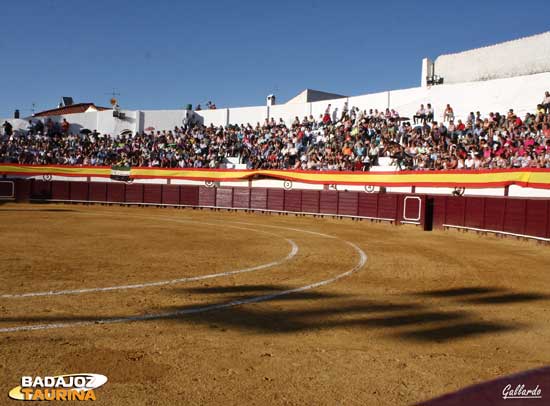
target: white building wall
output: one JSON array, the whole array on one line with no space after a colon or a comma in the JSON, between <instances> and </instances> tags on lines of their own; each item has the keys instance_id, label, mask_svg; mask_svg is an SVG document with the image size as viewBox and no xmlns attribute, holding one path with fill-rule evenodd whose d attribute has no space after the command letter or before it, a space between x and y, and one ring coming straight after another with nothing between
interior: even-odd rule
<instances>
[{"instance_id":1,"label":"white building wall","mask_svg":"<svg viewBox=\"0 0 550 406\"><path fill-rule=\"evenodd\" d=\"M215 109L213 110L203 110L195 112L202 120L205 125L223 126L227 125L228 121L228 109Z\"/></svg>"},{"instance_id":2,"label":"white building wall","mask_svg":"<svg viewBox=\"0 0 550 406\"><path fill-rule=\"evenodd\" d=\"M141 112L143 119L139 131L143 131L147 128L153 127L156 130L172 130L176 127L180 127L184 125L184 120L188 110L145 110Z\"/></svg>"},{"instance_id":3,"label":"white building wall","mask_svg":"<svg viewBox=\"0 0 550 406\"><path fill-rule=\"evenodd\" d=\"M294 104L286 104L271 106L269 108L269 117L274 119L277 123L281 117L287 125L291 125L295 118L297 116L301 122L305 115L306 116L309 117L312 103L298 103Z\"/></svg>"},{"instance_id":4,"label":"white building wall","mask_svg":"<svg viewBox=\"0 0 550 406\"><path fill-rule=\"evenodd\" d=\"M250 124L254 126L258 123L262 124L267 116L268 114L268 106L258 106L254 107L248 107L234 108L228 109L228 124Z\"/></svg>"},{"instance_id":5,"label":"white building wall","mask_svg":"<svg viewBox=\"0 0 550 406\"><path fill-rule=\"evenodd\" d=\"M444 78L444 83L455 83L488 80L540 73L545 72L550 72L550 31L541 34L463 52L438 56L435 61L434 73Z\"/></svg>"},{"instance_id":6,"label":"white building wall","mask_svg":"<svg viewBox=\"0 0 550 406\"><path fill-rule=\"evenodd\" d=\"M97 131L103 134L107 134L111 136L119 135L121 132L129 130L133 132L137 131L139 116L139 111L122 110L120 111L126 115L124 119L113 117L113 111L110 110L97 112Z\"/></svg>"},{"instance_id":7,"label":"white building wall","mask_svg":"<svg viewBox=\"0 0 550 406\"><path fill-rule=\"evenodd\" d=\"M65 118L70 124L69 132L73 133L78 133L84 129L92 130L96 128L97 124L97 111L74 114L55 116L50 117L53 121L62 122ZM43 119L44 123L47 120Z\"/></svg>"}]
</instances>

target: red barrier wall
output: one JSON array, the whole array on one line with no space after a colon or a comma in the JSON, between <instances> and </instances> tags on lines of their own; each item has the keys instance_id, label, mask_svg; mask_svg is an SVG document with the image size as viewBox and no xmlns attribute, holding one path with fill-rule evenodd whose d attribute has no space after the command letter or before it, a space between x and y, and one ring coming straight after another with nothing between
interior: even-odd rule
<instances>
[{"instance_id":1,"label":"red barrier wall","mask_svg":"<svg viewBox=\"0 0 550 406\"><path fill-rule=\"evenodd\" d=\"M82 201L86 201L90 200L89 197L89 183L85 182L69 182L70 198L72 200Z\"/></svg>"},{"instance_id":2,"label":"red barrier wall","mask_svg":"<svg viewBox=\"0 0 550 406\"><path fill-rule=\"evenodd\" d=\"M199 196L198 204L199 206L214 207L216 206L216 188L209 188L201 186L200 188L199 186Z\"/></svg>"},{"instance_id":3,"label":"red barrier wall","mask_svg":"<svg viewBox=\"0 0 550 406\"><path fill-rule=\"evenodd\" d=\"M548 200L498 197L475 197L438 196L434 198L434 208L433 221L434 227L445 227L450 226L462 228L468 228L544 238L550 238L550 204Z\"/></svg>"},{"instance_id":4,"label":"red barrier wall","mask_svg":"<svg viewBox=\"0 0 550 406\"><path fill-rule=\"evenodd\" d=\"M31 199L51 199L51 181L36 180L31 183Z\"/></svg>"},{"instance_id":5,"label":"red barrier wall","mask_svg":"<svg viewBox=\"0 0 550 406\"><path fill-rule=\"evenodd\" d=\"M180 186L180 205L196 206L200 205L199 204L199 186Z\"/></svg>"},{"instance_id":6,"label":"red barrier wall","mask_svg":"<svg viewBox=\"0 0 550 406\"><path fill-rule=\"evenodd\" d=\"M162 202L163 204L174 205L179 205L180 203L180 187L177 185L162 185Z\"/></svg>"},{"instance_id":7,"label":"red barrier wall","mask_svg":"<svg viewBox=\"0 0 550 406\"><path fill-rule=\"evenodd\" d=\"M284 190L284 210L291 212L300 212L302 204L302 190Z\"/></svg>"},{"instance_id":8,"label":"red barrier wall","mask_svg":"<svg viewBox=\"0 0 550 406\"><path fill-rule=\"evenodd\" d=\"M108 183L107 186L107 201L112 202L125 202L125 184L121 183Z\"/></svg>"},{"instance_id":9,"label":"red barrier wall","mask_svg":"<svg viewBox=\"0 0 550 406\"><path fill-rule=\"evenodd\" d=\"M51 181L51 200L70 200L70 185L68 181Z\"/></svg>"},{"instance_id":10,"label":"red barrier wall","mask_svg":"<svg viewBox=\"0 0 550 406\"><path fill-rule=\"evenodd\" d=\"M267 188L255 188L250 190L250 208L255 209L263 210L267 209Z\"/></svg>"},{"instance_id":11,"label":"red barrier wall","mask_svg":"<svg viewBox=\"0 0 550 406\"><path fill-rule=\"evenodd\" d=\"M416 223L427 229L449 227L467 228L550 239L550 200L534 199L486 197L430 196L411 194L373 193L327 190L293 190L237 187L210 188L201 186L145 184L114 182L76 182L15 179L16 201L34 200L77 201L103 202L129 204L178 205L200 207L215 207L294 212L316 213L329 215L359 217L391 221L397 223Z\"/></svg>"},{"instance_id":12,"label":"red barrier wall","mask_svg":"<svg viewBox=\"0 0 550 406\"><path fill-rule=\"evenodd\" d=\"M536 200L526 200L526 211L525 234L540 237L550 237L549 232L550 228L549 224L550 218L550 213L549 211L550 205L548 201Z\"/></svg>"},{"instance_id":13,"label":"red barrier wall","mask_svg":"<svg viewBox=\"0 0 550 406\"><path fill-rule=\"evenodd\" d=\"M130 203L143 203L143 197L144 185L142 184L126 184L125 189L125 202Z\"/></svg>"},{"instance_id":14,"label":"red barrier wall","mask_svg":"<svg viewBox=\"0 0 550 406\"><path fill-rule=\"evenodd\" d=\"M227 188L223 187L225 188L218 188L214 189L216 192L216 201L215 205L218 207L233 207L233 189L231 188Z\"/></svg>"},{"instance_id":15,"label":"red barrier wall","mask_svg":"<svg viewBox=\"0 0 550 406\"><path fill-rule=\"evenodd\" d=\"M108 201L107 194L107 183L99 182L90 182L89 187L89 200L92 201L101 202Z\"/></svg>"},{"instance_id":16,"label":"red barrier wall","mask_svg":"<svg viewBox=\"0 0 550 406\"><path fill-rule=\"evenodd\" d=\"M315 190L302 190L302 197L301 204L302 202L301 211L307 213L319 213L320 196L320 192Z\"/></svg>"},{"instance_id":17,"label":"red barrier wall","mask_svg":"<svg viewBox=\"0 0 550 406\"><path fill-rule=\"evenodd\" d=\"M162 185L158 184L143 184L143 202L150 204L162 204Z\"/></svg>"},{"instance_id":18,"label":"red barrier wall","mask_svg":"<svg viewBox=\"0 0 550 406\"><path fill-rule=\"evenodd\" d=\"M398 214L397 216L399 206L398 205L398 195L392 194L378 194L378 206L377 217L388 219L398 219Z\"/></svg>"},{"instance_id":19,"label":"red barrier wall","mask_svg":"<svg viewBox=\"0 0 550 406\"><path fill-rule=\"evenodd\" d=\"M285 191L282 189L267 189L267 207L269 210L280 211L284 211L284 195Z\"/></svg>"},{"instance_id":20,"label":"red barrier wall","mask_svg":"<svg viewBox=\"0 0 550 406\"><path fill-rule=\"evenodd\" d=\"M22 201L22 202L30 200L32 192L32 183L22 179L16 179L15 182L15 195L16 201Z\"/></svg>"},{"instance_id":21,"label":"red barrier wall","mask_svg":"<svg viewBox=\"0 0 550 406\"><path fill-rule=\"evenodd\" d=\"M378 216L378 194L360 194L358 198L358 215L365 217L373 217L373 218Z\"/></svg>"},{"instance_id":22,"label":"red barrier wall","mask_svg":"<svg viewBox=\"0 0 550 406\"><path fill-rule=\"evenodd\" d=\"M338 191L321 191L319 212L325 214L338 214Z\"/></svg>"},{"instance_id":23,"label":"red barrier wall","mask_svg":"<svg viewBox=\"0 0 550 406\"><path fill-rule=\"evenodd\" d=\"M351 192L345 191L343 192L338 192L338 214L353 216L358 216L358 200L359 192Z\"/></svg>"},{"instance_id":24,"label":"red barrier wall","mask_svg":"<svg viewBox=\"0 0 550 406\"><path fill-rule=\"evenodd\" d=\"M15 183L11 181L5 181L2 179L0 179L0 197L5 198L9 198L14 197L15 193Z\"/></svg>"},{"instance_id":25,"label":"red barrier wall","mask_svg":"<svg viewBox=\"0 0 550 406\"><path fill-rule=\"evenodd\" d=\"M237 187L233 189L233 207L238 208L249 208L250 206L250 189L248 188L241 187Z\"/></svg>"}]
</instances>

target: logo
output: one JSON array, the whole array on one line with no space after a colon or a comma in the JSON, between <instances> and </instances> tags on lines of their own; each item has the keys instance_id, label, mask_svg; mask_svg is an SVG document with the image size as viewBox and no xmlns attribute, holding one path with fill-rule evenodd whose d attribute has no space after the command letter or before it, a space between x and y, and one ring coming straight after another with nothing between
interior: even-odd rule
<instances>
[{"instance_id":1,"label":"logo","mask_svg":"<svg viewBox=\"0 0 550 406\"><path fill-rule=\"evenodd\" d=\"M37 377L29 376L23 376L21 379L21 385L14 388L9 392L9 397L16 400L35 401L60 401L64 400L71 401L75 401L79 400L86 401L90 400L95 402L96 398L95 389L104 385L108 380L106 376L98 374L86 373L52 376Z\"/></svg>"},{"instance_id":2,"label":"logo","mask_svg":"<svg viewBox=\"0 0 550 406\"><path fill-rule=\"evenodd\" d=\"M538 385L534 388L530 389L526 389L524 384L519 384L514 389L510 383L503 388L502 395L503 399L542 399L542 391Z\"/></svg>"}]
</instances>

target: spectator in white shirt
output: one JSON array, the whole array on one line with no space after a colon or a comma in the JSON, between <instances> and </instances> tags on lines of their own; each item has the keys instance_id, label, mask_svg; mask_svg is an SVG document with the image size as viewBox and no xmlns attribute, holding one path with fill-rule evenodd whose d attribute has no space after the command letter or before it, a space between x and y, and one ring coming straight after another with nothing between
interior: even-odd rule
<instances>
[{"instance_id":1,"label":"spectator in white shirt","mask_svg":"<svg viewBox=\"0 0 550 406\"><path fill-rule=\"evenodd\" d=\"M422 105L421 103L420 108L413 117L414 124L416 124L419 122L424 123L426 118L426 110L423 104Z\"/></svg>"}]
</instances>

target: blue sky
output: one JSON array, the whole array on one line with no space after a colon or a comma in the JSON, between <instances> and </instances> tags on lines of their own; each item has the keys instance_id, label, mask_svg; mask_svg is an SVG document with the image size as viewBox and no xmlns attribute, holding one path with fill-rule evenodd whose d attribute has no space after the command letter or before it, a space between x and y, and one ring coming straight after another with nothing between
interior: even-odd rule
<instances>
[{"instance_id":1,"label":"blue sky","mask_svg":"<svg viewBox=\"0 0 550 406\"><path fill-rule=\"evenodd\" d=\"M120 107L132 109L172 109L212 100L220 107L264 104L266 94L275 93L280 101L285 101L306 87L349 95L418 86L422 58L478 47L550 30L548 1L376 1L236 1L115 1L19 0L3 3L0 27L0 117L10 117L16 107L27 116L34 101L38 110L55 107L61 96L73 96L77 102L94 102L99 105L107 105L113 87L119 92Z\"/></svg>"}]
</instances>

